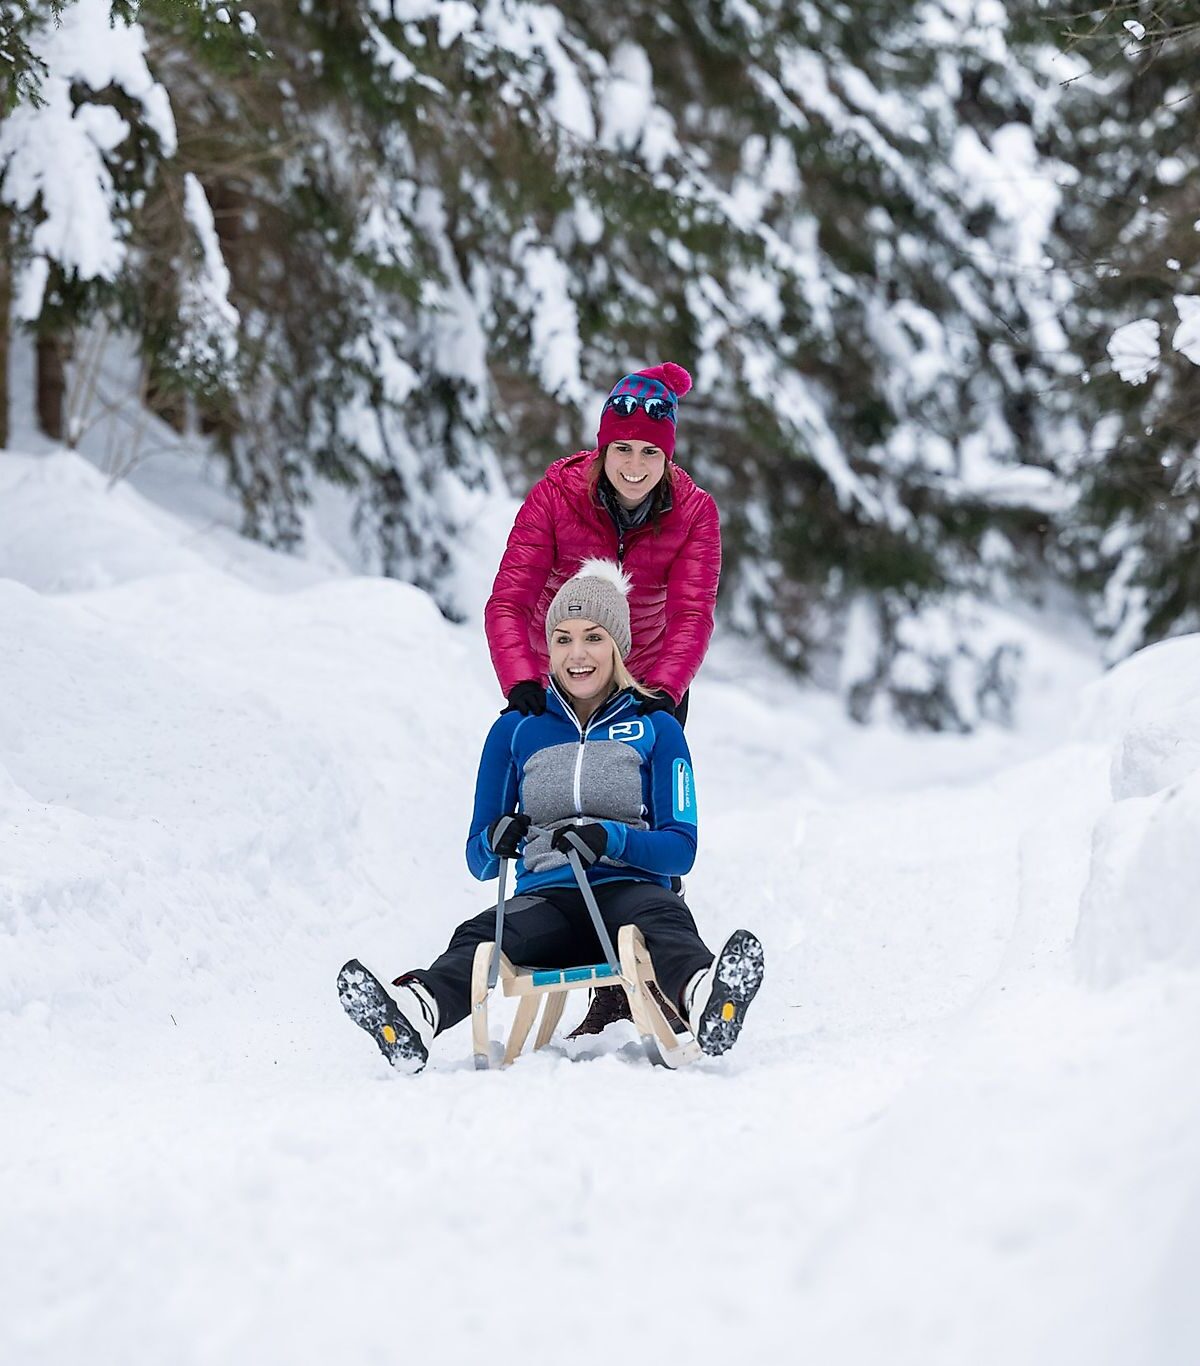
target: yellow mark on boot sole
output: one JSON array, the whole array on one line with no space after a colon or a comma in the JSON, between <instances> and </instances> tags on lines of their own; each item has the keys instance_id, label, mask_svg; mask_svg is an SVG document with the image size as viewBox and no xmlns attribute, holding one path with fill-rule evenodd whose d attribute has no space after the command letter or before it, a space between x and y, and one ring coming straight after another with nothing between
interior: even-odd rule
<instances>
[{"instance_id":1,"label":"yellow mark on boot sole","mask_svg":"<svg viewBox=\"0 0 1200 1366\"><path fill-rule=\"evenodd\" d=\"M389 1023L382 1028L382 1035L385 1041L389 1044L395 1044L397 1040L397 1036L393 1027Z\"/></svg>"},{"instance_id":2,"label":"yellow mark on boot sole","mask_svg":"<svg viewBox=\"0 0 1200 1366\"><path fill-rule=\"evenodd\" d=\"M727 1002L722 1006L721 1015L723 1021L727 1022L733 1020L735 1013L735 1005L731 1002Z\"/></svg>"}]
</instances>

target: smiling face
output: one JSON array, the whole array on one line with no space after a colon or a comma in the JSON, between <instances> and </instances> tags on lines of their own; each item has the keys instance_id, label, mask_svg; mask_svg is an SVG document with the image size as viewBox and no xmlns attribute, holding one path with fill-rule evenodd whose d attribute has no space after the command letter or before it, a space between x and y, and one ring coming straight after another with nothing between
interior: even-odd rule
<instances>
[{"instance_id":1,"label":"smiling face","mask_svg":"<svg viewBox=\"0 0 1200 1366\"><path fill-rule=\"evenodd\" d=\"M550 640L550 658L551 670L558 685L575 701L586 703L605 698L612 689L615 665L615 644L611 635L602 627L591 621L565 620L553 629Z\"/></svg>"},{"instance_id":2,"label":"smiling face","mask_svg":"<svg viewBox=\"0 0 1200 1366\"><path fill-rule=\"evenodd\" d=\"M663 478L666 464L666 456L661 447L640 440L612 441L605 450L604 471L623 507L632 508L648 496Z\"/></svg>"}]
</instances>

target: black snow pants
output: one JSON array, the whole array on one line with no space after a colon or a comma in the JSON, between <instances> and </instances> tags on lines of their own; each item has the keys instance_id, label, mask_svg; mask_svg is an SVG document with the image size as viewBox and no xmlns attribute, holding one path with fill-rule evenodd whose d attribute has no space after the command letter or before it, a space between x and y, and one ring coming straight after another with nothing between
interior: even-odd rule
<instances>
[{"instance_id":1,"label":"black snow pants","mask_svg":"<svg viewBox=\"0 0 1200 1366\"><path fill-rule=\"evenodd\" d=\"M658 981L667 999L675 1004L693 975L711 965L714 956L701 940L689 908L679 895L655 883L624 880L594 883L593 889L605 926L615 946L620 928L630 923L642 930ZM507 900L502 950L514 964L542 968L562 968L603 962L605 956L578 887L553 887ZM476 946L494 938L495 914L494 907L457 926L446 949L429 968L404 974L418 980L432 992L439 1006L439 1033L453 1026L470 1013L470 983Z\"/></svg>"}]
</instances>

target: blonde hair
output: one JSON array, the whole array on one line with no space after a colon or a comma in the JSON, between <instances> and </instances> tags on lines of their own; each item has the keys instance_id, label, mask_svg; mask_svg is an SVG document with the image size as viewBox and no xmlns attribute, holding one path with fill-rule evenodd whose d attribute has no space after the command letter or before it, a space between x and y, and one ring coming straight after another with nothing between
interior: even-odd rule
<instances>
[{"instance_id":1,"label":"blonde hair","mask_svg":"<svg viewBox=\"0 0 1200 1366\"><path fill-rule=\"evenodd\" d=\"M653 692L644 685L633 678L626 666L614 641L614 680L619 691L632 688L636 692L647 697L654 696Z\"/></svg>"}]
</instances>

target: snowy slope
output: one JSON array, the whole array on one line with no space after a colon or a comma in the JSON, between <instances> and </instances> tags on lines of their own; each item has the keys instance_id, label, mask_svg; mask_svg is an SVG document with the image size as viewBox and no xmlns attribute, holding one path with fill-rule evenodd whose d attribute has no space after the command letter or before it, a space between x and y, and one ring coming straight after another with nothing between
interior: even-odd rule
<instances>
[{"instance_id":1,"label":"snowy slope","mask_svg":"<svg viewBox=\"0 0 1200 1366\"><path fill-rule=\"evenodd\" d=\"M436 1042L432 1067L417 1080L394 1077L337 1007L332 977L351 953L390 973L427 961L489 894L464 871L462 845L479 745L498 703L477 626L449 626L417 590L268 555L104 481L79 457L0 454L0 1361L28 1363L254 1363L491 1358L607 1362L615 1352L772 1362L1171 1363L1195 1360L1200 1334L1190 1294L1200 1251L1200 952L1197 934L1200 641L1185 638L1143 653L1098 682L1088 658L1036 624L1022 623L1035 684L1022 731L950 740L850 729L832 699L797 689L741 646L717 643L688 723L700 790L703 853L687 891L710 942L744 922L765 939L770 976L737 1052L676 1075L648 1067L621 1029L585 1046L557 1044L503 1074L475 1074L463 1027ZM499 506L476 551L478 603L507 510Z\"/></svg>"}]
</instances>

